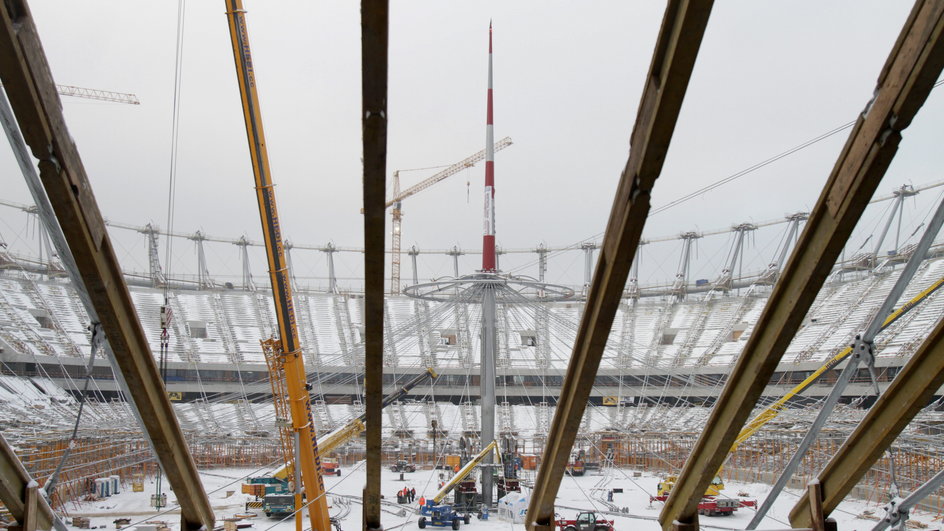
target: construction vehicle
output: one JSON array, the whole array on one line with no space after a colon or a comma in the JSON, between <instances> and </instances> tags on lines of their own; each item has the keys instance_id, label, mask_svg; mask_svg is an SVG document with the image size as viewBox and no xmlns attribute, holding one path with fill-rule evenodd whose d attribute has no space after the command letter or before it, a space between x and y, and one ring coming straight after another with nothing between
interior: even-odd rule
<instances>
[{"instance_id":1,"label":"construction vehicle","mask_svg":"<svg viewBox=\"0 0 944 531\"><path fill-rule=\"evenodd\" d=\"M263 512L268 517L281 519L295 512L295 495L292 493L286 493L282 494L270 494L265 497L263 505Z\"/></svg>"},{"instance_id":2,"label":"construction vehicle","mask_svg":"<svg viewBox=\"0 0 944 531\"><path fill-rule=\"evenodd\" d=\"M510 437L502 437L502 444L501 460L502 466L502 475L496 482L498 493L498 498L500 499L510 492L521 492L520 481L518 476L518 472L522 467L522 460L518 454L516 444L514 439Z\"/></svg>"},{"instance_id":3,"label":"construction vehicle","mask_svg":"<svg viewBox=\"0 0 944 531\"><path fill-rule=\"evenodd\" d=\"M426 525L443 526L450 526L454 529L458 529L460 521L468 524L471 520L470 512L474 504L477 493L473 490L471 494L466 490L459 490L459 488L466 489L466 479L471 473L485 458L489 453L498 449L497 441L492 441L477 455L468 461L440 490L434 497L427 499L420 509L421 516L418 521L418 526L424 529ZM455 504L441 504L446 497L453 489L457 489L457 498ZM456 510L457 506L461 508L465 514L460 517ZM474 481L471 482L474 490Z\"/></svg>"},{"instance_id":4,"label":"construction vehicle","mask_svg":"<svg viewBox=\"0 0 944 531\"><path fill-rule=\"evenodd\" d=\"M731 498L721 497L721 492L724 488L724 484L720 476L715 476L698 506L698 514L708 516L727 516L733 514L739 507L749 507L753 508L757 506L756 500L743 500ZM650 496L650 502L657 501L666 502L677 480L677 476L668 476L657 485L657 496Z\"/></svg>"},{"instance_id":5,"label":"construction vehicle","mask_svg":"<svg viewBox=\"0 0 944 531\"><path fill-rule=\"evenodd\" d=\"M657 497L668 497L677 480L677 476L671 475L663 479L657 486ZM715 476L706 491L705 496L718 496L725 487L723 481L720 476Z\"/></svg>"},{"instance_id":6,"label":"construction vehicle","mask_svg":"<svg viewBox=\"0 0 944 531\"><path fill-rule=\"evenodd\" d=\"M584 476L586 468L584 463L585 455L585 451L581 448L573 455L571 460L567 465L566 470L569 475L574 476Z\"/></svg>"},{"instance_id":7,"label":"construction vehicle","mask_svg":"<svg viewBox=\"0 0 944 531\"><path fill-rule=\"evenodd\" d=\"M295 473L292 512L297 508L296 529L300 531L302 527L301 512L303 491L307 498L311 531L330 531L331 526L321 469L320 458L311 410L311 404L293 302L291 282L282 239L268 157L255 75L242 0L226 0L226 11L254 178L257 201L266 251L279 337L262 342L269 370L277 416L284 422L279 431L283 457ZM275 506L273 498L269 513L274 514Z\"/></svg>"},{"instance_id":8,"label":"construction vehicle","mask_svg":"<svg viewBox=\"0 0 944 531\"><path fill-rule=\"evenodd\" d=\"M782 397L771 404L744 426L728 452L728 458L747 440L769 422L778 416L790 399L794 398L814 384L820 377L840 364L852 354L852 347L846 347ZM699 515L730 515L740 507L757 507L757 500L740 500L718 497L724 485L720 478L720 469L718 474L709 486L698 508ZM944 285L944 278L941 278L903 305L889 314L881 326L880 331L885 329ZM658 484L657 496L650 496L650 501L666 501L676 480L676 476L669 476Z\"/></svg>"},{"instance_id":9,"label":"construction vehicle","mask_svg":"<svg viewBox=\"0 0 944 531\"><path fill-rule=\"evenodd\" d=\"M280 497L290 490L289 483L294 476L293 459L287 458L285 464L270 475L251 478L242 485L242 492L253 495L263 500L263 507L270 506L274 508L280 507L283 502ZM317 446L324 454L328 454L355 437L365 430L365 415L361 415L333 432L323 436L317 440ZM398 400L407 394L427 377L434 379L439 375L431 368L425 372L413 378L396 392L386 397L382 403L382 408ZM339 463L335 459L323 458L321 461L323 474L341 476L341 470ZM270 380L275 384L284 384L284 379L279 375L278 366L269 368L275 371L270 374ZM276 407L277 411L283 408L277 402ZM264 345L264 350L268 351L268 345ZM273 509L273 514L279 514ZM274 390L274 397L278 394Z\"/></svg>"},{"instance_id":10,"label":"construction vehicle","mask_svg":"<svg viewBox=\"0 0 944 531\"><path fill-rule=\"evenodd\" d=\"M336 459L330 458L322 458L322 470L324 475L330 475L341 476L341 469L339 464Z\"/></svg>"},{"instance_id":11,"label":"construction vehicle","mask_svg":"<svg viewBox=\"0 0 944 531\"><path fill-rule=\"evenodd\" d=\"M556 526L562 531L614 531L614 521L601 518L591 511L584 511L577 514L577 519L571 520L559 519L555 521Z\"/></svg>"},{"instance_id":12,"label":"construction vehicle","mask_svg":"<svg viewBox=\"0 0 944 531\"><path fill-rule=\"evenodd\" d=\"M405 460L401 459L397 460L395 464L391 465L390 470L393 472L409 472L411 473L416 471L416 466L412 463Z\"/></svg>"},{"instance_id":13,"label":"construction vehicle","mask_svg":"<svg viewBox=\"0 0 944 531\"><path fill-rule=\"evenodd\" d=\"M838 365L852 354L852 347L846 347L822 366L778 400L772 403L747 424L739 434L734 443L727 453L729 457L736 451L741 444L747 440L767 423L778 416L780 412L785 408L788 401L801 393L811 386L824 374ZM932 294L944 285L944 278L941 278L903 305L889 314L878 331L884 330L906 313L928 298Z\"/></svg>"},{"instance_id":14,"label":"construction vehicle","mask_svg":"<svg viewBox=\"0 0 944 531\"><path fill-rule=\"evenodd\" d=\"M425 510L421 509L422 516L418 519L418 528L423 529L428 525L440 527L450 527L454 530L458 530L461 522L467 524L471 522L471 518L469 514L459 516L451 505L437 505L432 506Z\"/></svg>"}]
</instances>

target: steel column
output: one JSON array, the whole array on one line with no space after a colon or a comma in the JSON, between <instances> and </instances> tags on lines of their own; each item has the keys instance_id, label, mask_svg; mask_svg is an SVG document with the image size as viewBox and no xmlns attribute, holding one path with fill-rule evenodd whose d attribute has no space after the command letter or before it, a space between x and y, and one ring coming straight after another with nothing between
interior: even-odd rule
<instances>
[{"instance_id":1,"label":"steel column","mask_svg":"<svg viewBox=\"0 0 944 531\"><path fill-rule=\"evenodd\" d=\"M539 472L531 497L526 524L530 530L551 530L554 526L555 500L613 322L650 207L651 190L661 171L713 3L709 1L672 0L668 3L631 137L631 149L617 189L582 318Z\"/></svg>"},{"instance_id":2,"label":"steel column","mask_svg":"<svg viewBox=\"0 0 944 531\"><path fill-rule=\"evenodd\" d=\"M495 286L485 283L482 304L482 335L480 372L481 416L481 436L480 440L483 447L495 440L496 374L496 348L497 344L496 323L496 307ZM485 466L482 470L482 489L483 503L490 507L492 503L492 468ZM481 462L486 465L493 463L493 456L489 452Z\"/></svg>"},{"instance_id":3,"label":"steel column","mask_svg":"<svg viewBox=\"0 0 944 531\"><path fill-rule=\"evenodd\" d=\"M787 265L731 374L707 422L707 428L698 439L660 516L663 529L669 529L673 521L690 522L697 518L697 506L711 479L717 472L777 365L801 323L897 150L901 135L928 96L944 62L944 44L940 39L944 1L918 1L879 77L874 97L860 116L844 147ZM829 498L831 488L823 487Z\"/></svg>"},{"instance_id":4,"label":"steel column","mask_svg":"<svg viewBox=\"0 0 944 531\"><path fill-rule=\"evenodd\" d=\"M380 498L383 390L383 338L384 304L385 183L387 148L387 96L389 5L387 0L361 0L362 78L362 117L365 253L365 383L366 405L365 415L366 433L366 483L363 493L363 530L382 530Z\"/></svg>"}]
</instances>

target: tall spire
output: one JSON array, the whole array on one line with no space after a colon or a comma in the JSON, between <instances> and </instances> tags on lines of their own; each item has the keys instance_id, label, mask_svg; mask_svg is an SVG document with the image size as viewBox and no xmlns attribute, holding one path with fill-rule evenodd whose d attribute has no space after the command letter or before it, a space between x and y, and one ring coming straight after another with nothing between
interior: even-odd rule
<instances>
[{"instance_id":1,"label":"tall spire","mask_svg":"<svg viewBox=\"0 0 944 531\"><path fill-rule=\"evenodd\" d=\"M487 99L487 114L486 137L484 214L483 257L482 270L488 272L496 272L495 235L495 210L494 199L495 195L494 180L493 99L492 66L492 25L490 20L489 32L488 78Z\"/></svg>"}]
</instances>

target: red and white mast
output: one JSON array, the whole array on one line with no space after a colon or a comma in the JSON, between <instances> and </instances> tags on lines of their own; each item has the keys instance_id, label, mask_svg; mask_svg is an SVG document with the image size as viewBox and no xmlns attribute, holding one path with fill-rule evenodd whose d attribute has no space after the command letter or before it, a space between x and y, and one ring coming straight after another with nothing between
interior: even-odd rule
<instances>
[{"instance_id":1,"label":"red and white mast","mask_svg":"<svg viewBox=\"0 0 944 531\"><path fill-rule=\"evenodd\" d=\"M483 255L483 261L482 270L486 272L496 272L495 240L494 171L493 110L492 59L492 25L490 21L489 32L488 77L487 100L487 109L485 173L484 216Z\"/></svg>"}]
</instances>

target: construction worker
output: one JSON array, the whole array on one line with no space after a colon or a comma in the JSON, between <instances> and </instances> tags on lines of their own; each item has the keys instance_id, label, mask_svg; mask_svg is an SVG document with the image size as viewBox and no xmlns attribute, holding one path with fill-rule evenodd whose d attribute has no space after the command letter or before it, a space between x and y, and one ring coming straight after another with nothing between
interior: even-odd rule
<instances>
[{"instance_id":1,"label":"construction worker","mask_svg":"<svg viewBox=\"0 0 944 531\"><path fill-rule=\"evenodd\" d=\"M420 507L424 507L426 503L426 500L424 496L421 496L419 500L419 505Z\"/></svg>"}]
</instances>

